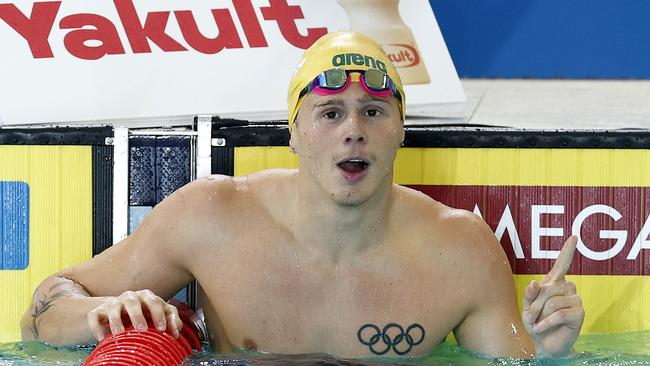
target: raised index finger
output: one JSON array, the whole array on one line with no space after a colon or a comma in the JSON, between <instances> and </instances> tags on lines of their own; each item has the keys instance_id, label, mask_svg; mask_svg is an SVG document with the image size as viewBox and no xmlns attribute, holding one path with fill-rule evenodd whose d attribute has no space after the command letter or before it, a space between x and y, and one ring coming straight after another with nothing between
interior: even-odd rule
<instances>
[{"instance_id":1,"label":"raised index finger","mask_svg":"<svg viewBox=\"0 0 650 366\"><path fill-rule=\"evenodd\" d=\"M543 278L542 284L543 284L559 280L563 280L565 275L570 267L577 243L577 237L573 235L567 239L556 260L552 268L547 275Z\"/></svg>"}]
</instances>

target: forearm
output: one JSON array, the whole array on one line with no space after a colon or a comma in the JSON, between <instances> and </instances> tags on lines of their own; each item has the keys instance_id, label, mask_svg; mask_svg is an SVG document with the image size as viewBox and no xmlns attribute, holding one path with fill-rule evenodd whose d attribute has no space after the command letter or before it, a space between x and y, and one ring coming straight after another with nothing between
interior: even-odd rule
<instances>
[{"instance_id":1,"label":"forearm","mask_svg":"<svg viewBox=\"0 0 650 366\"><path fill-rule=\"evenodd\" d=\"M34 293L31 304L22 318L21 325L22 339L27 340L37 340L51 344L88 344L97 342L89 328L86 316L93 309L106 300L102 297L93 297L79 284L69 279L55 275L44 280Z\"/></svg>"}]
</instances>

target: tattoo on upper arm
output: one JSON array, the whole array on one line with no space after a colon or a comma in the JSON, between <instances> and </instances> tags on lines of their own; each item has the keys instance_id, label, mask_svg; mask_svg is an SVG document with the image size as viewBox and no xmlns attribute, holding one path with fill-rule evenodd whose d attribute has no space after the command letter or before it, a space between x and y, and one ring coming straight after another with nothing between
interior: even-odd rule
<instances>
[{"instance_id":1,"label":"tattoo on upper arm","mask_svg":"<svg viewBox=\"0 0 650 366\"><path fill-rule=\"evenodd\" d=\"M40 299L36 299L36 291L33 298L30 313L32 320L32 325L31 330L35 340L39 340L39 328L41 320L40 317L51 308L54 302L59 299L70 297L76 294L81 294L88 295L88 292L79 284L69 279L61 277L61 281L53 285L46 291L45 290Z\"/></svg>"},{"instance_id":2,"label":"tattoo on upper arm","mask_svg":"<svg viewBox=\"0 0 650 366\"><path fill-rule=\"evenodd\" d=\"M384 355L392 349L397 355L405 355L411 351L413 347L422 343L425 337L425 329L418 323L411 324L405 331L401 325L394 323L389 323L381 329L377 325L371 324L365 324L358 330L357 337L361 344L369 347L369 349L373 354L380 355Z\"/></svg>"}]
</instances>

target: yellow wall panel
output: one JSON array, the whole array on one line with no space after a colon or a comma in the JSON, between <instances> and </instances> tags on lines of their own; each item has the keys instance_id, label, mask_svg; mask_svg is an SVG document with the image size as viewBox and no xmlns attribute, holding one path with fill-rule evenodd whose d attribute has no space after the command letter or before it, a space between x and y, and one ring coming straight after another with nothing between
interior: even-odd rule
<instances>
[{"instance_id":1,"label":"yellow wall panel","mask_svg":"<svg viewBox=\"0 0 650 366\"><path fill-rule=\"evenodd\" d=\"M527 186L531 185L550 186L646 186L650 184L650 170L641 168L650 163L650 150L562 149L500 149L478 148L474 149L456 148L404 148L399 151L396 161L396 172L405 169L400 166L406 164L413 169L421 163L410 163L409 159L418 154L409 150L420 150L424 162L422 174L395 174L395 182L402 184L473 185L518 185Z\"/></svg>"},{"instance_id":2,"label":"yellow wall panel","mask_svg":"<svg viewBox=\"0 0 650 366\"><path fill-rule=\"evenodd\" d=\"M20 146L2 145L0 149L0 181L21 181L29 184L29 266L24 270L0 270L0 282L3 290L0 297L0 342L16 341L20 339L19 319L30 304L32 294L37 285L47 276L66 267L88 260L92 255L92 148L84 146Z\"/></svg>"},{"instance_id":3,"label":"yellow wall panel","mask_svg":"<svg viewBox=\"0 0 650 366\"><path fill-rule=\"evenodd\" d=\"M296 155L291 153L289 147L240 147L235 149L235 154L236 158L234 166L234 175L237 176L247 175L260 170L278 168L298 168L298 160Z\"/></svg>"},{"instance_id":4,"label":"yellow wall panel","mask_svg":"<svg viewBox=\"0 0 650 366\"><path fill-rule=\"evenodd\" d=\"M578 186L650 186L650 170L641 168L650 164L650 150L562 149L500 149L478 148L474 149L454 148L402 148L398 152L395 164L394 182L401 184L509 185ZM235 175L245 175L262 169L277 168L297 168L297 156L290 153L288 147L236 147Z\"/></svg>"}]
</instances>

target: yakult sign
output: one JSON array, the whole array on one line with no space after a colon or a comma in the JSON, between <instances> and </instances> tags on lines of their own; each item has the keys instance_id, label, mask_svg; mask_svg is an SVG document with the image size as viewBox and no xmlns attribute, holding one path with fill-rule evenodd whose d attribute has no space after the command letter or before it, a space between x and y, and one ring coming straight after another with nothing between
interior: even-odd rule
<instances>
[{"instance_id":1,"label":"yakult sign","mask_svg":"<svg viewBox=\"0 0 650 366\"><path fill-rule=\"evenodd\" d=\"M145 0L93 0L23 1L0 2L0 69L2 86L0 90L0 115L7 124L80 121L94 121L189 117L198 114L234 115L264 119L286 117L286 92L289 79L303 50L326 32L350 28L350 19L365 14L347 10L363 6L400 24L407 34L408 41L392 40L384 46L396 64L406 72L416 65L424 64L436 83L406 86L411 108L437 103L462 101L464 96L427 0L392 1L394 9L385 7L384 2L344 1L345 9L335 0L183 0L167 1ZM377 29L355 22L355 30L363 30L380 35ZM421 39L419 50L414 47L413 37Z\"/></svg>"},{"instance_id":2,"label":"yakult sign","mask_svg":"<svg viewBox=\"0 0 650 366\"><path fill-rule=\"evenodd\" d=\"M127 38L133 53L152 53L150 42L157 46L164 52L178 52L190 49L206 54L216 54L227 48L232 49L243 48L243 42L229 9L210 9L218 31L218 37L208 37L203 35L191 10L159 11L147 12L141 15L137 11L132 0L113 0L115 10L119 17L119 23ZM68 30L63 37L65 49L73 56L87 60L96 60L108 55L126 54L126 50L118 33L116 24L108 18L99 14L80 13L63 16L58 25L61 31ZM49 58L54 57L49 41L62 1L34 2L29 18L14 4L0 4L0 17L21 36L26 40L34 58ZM304 18L300 6L289 6L285 0L270 0L269 6L264 6L259 9L264 20L276 22L283 38L297 48L306 48L321 36L327 33L327 27L308 28L305 36L299 33L295 20ZM269 47L252 4L250 0L233 0L232 4L245 36L250 47ZM165 30L173 13L184 40L189 47L183 45ZM144 22L140 22L140 17L144 18Z\"/></svg>"},{"instance_id":3,"label":"yakult sign","mask_svg":"<svg viewBox=\"0 0 650 366\"><path fill-rule=\"evenodd\" d=\"M546 273L557 256L565 238L572 234L578 236L577 256L569 273L646 275L650 273L650 190L642 187L531 187L509 186L413 186L447 205L469 210L484 218L502 244L510 260L514 272L520 274L532 273L539 274Z\"/></svg>"}]
</instances>

